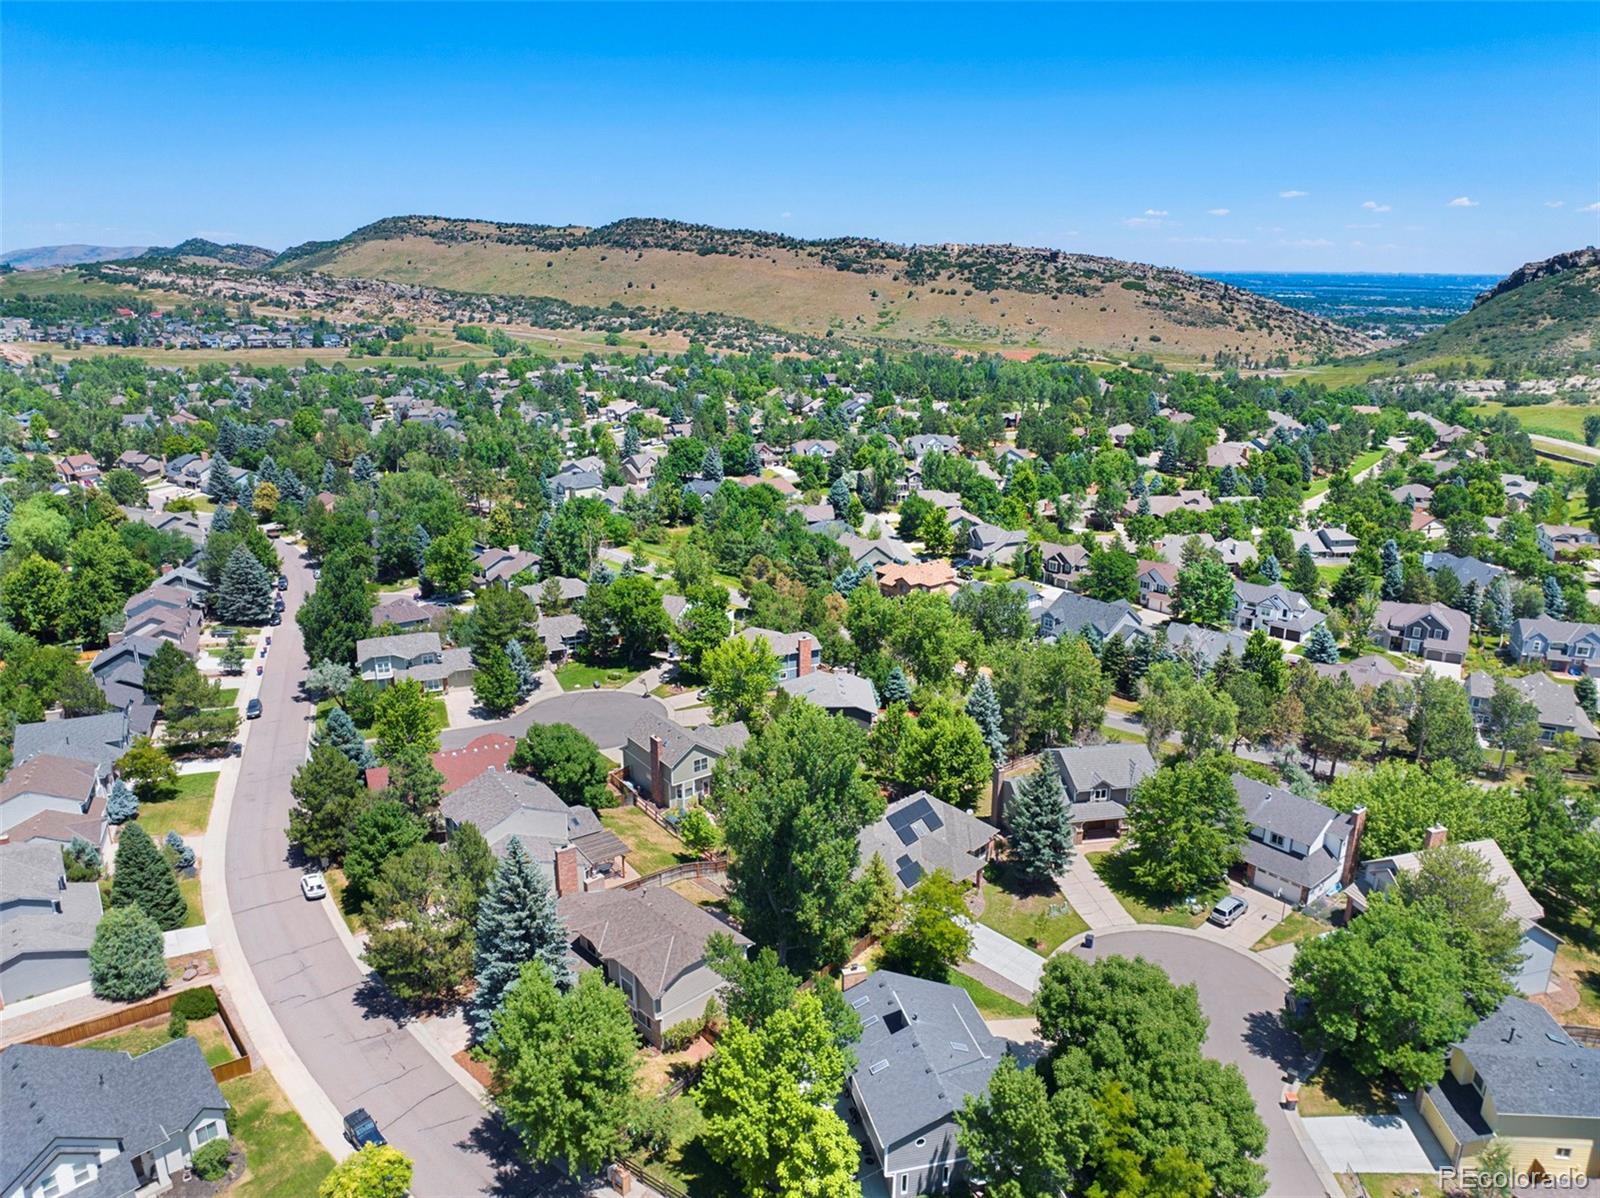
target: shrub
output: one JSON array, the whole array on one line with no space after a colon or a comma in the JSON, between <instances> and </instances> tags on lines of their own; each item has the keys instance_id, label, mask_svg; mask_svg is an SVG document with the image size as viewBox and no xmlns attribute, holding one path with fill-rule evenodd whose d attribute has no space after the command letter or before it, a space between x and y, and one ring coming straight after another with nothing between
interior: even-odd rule
<instances>
[{"instance_id":1,"label":"shrub","mask_svg":"<svg viewBox=\"0 0 1600 1198\"><path fill-rule=\"evenodd\" d=\"M113 907L100 919L89 955L93 993L104 1000L128 1002L146 998L158 990L166 978L163 941L160 926L136 906Z\"/></svg>"},{"instance_id":2,"label":"shrub","mask_svg":"<svg viewBox=\"0 0 1600 1198\"><path fill-rule=\"evenodd\" d=\"M228 1139L218 1138L208 1142L195 1151L192 1157L191 1167L196 1175L203 1180L210 1181L220 1180L226 1173L232 1153L231 1143Z\"/></svg>"},{"instance_id":3,"label":"shrub","mask_svg":"<svg viewBox=\"0 0 1600 1198\"><path fill-rule=\"evenodd\" d=\"M167 1031L170 1038L174 1040L188 1036L188 1020L182 1012L175 1008L170 1011Z\"/></svg>"},{"instance_id":4,"label":"shrub","mask_svg":"<svg viewBox=\"0 0 1600 1198\"><path fill-rule=\"evenodd\" d=\"M669 1052L676 1052L687 1048L702 1031L705 1024L704 1018L695 1018L691 1017L664 1030L662 1034L663 1048Z\"/></svg>"},{"instance_id":5,"label":"shrub","mask_svg":"<svg viewBox=\"0 0 1600 1198\"><path fill-rule=\"evenodd\" d=\"M205 1019L217 1014L220 1006L215 992L208 985L193 989L185 990L175 997L172 1008L174 1013L181 1013L188 1020Z\"/></svg>"}]
</instances>

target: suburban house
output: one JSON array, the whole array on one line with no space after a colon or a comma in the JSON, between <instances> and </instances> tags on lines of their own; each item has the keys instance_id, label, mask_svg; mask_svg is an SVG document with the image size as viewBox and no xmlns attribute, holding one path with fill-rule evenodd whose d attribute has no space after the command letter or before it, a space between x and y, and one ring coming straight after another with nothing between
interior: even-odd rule
<instances>
[{"instance_id":1,"label":"suburban house","mask_svg":"<svg viewBox=\"0 0 1600 1198\"><path fill-rule=\"evenodd\" d=\"M859 861L863 870L875 855L882 857L896 879L898 890L910 889L924 876L942 868L958 881L975 883L981 887L983 869L992 857L998 828L943 801L923 790L890 803L883 817L861 831L859 839Z\"/></svg>"},{"instance_id":2,"label":"suburban house","mask_svg":"<svg viewBox=\"0 0 1600 1198\"><path fill-rule=\"evenodd\" d=\"M169 641L189 656L194 656L198 648L203 614L203 601L176 586L165 587L154 584L144 591L127 599L123 609L125 620L123 628L109 637L113 642L136 637Z\"/></svg>"},{"instance_id":3,"label":"suburban house","mask_svg":"<svg viewBox=\"0 0 1600 1198\"><path fill-rule=\"evenodd\" d=\"M1600 675L1600 624L1567 622L1549 617L1526 617L1515 620L1512 625L1509 644L1511 654L1519 663L1535 662L1554 673Z\"/></svg>"},{"instance_id":4,"label":"suburban house","mask_svg":"<svg viewBox=\"0 0 1600 1198\"><path fill-rule=\"evenodd\" d=\"M102 779L109 775L115 762L128 749L132 739L125 713L113 711L90 716L73 717L16 725L12 747L14 767L42 754L94 763Z\"/></svg>"},{"instance_id":5,"label":"suburban house","mask_svg":"<svg viewBox=\"0 0 1600 1198\"><path fill-rule=\"evenodd\" d=\"M1428 660L1449 663L1462 663L1469 646L1470 618L1466 613L1437 602L1425 604L1385 601L1378 604L1375 614L1374 640L1390 650L1402 652Z\"/></svg>"},{"instance_id":6,"label":"suburban house","mask_svg":"<svg viewBox=\"0 0 1600 1198\"><path fill-rule=\"evenodd\" d=\"M1535 530L1538 545L1547 558L1554 560L1559 556L1572 554L1583 548L1600 545L1600 536L1587 527L1549 524L1539 524Z\"/></svg>"},{"instance_id":7,"label":"suburban house","mask_svg":"<svg viewBox=\"0 0 1600 1198\"><path fill-rule=\"evenodd\" d=\"M1166 624L1159 631L1165 635L1168 648L1180 656L1208 670L1226 652L1231 652L1235 658L1241 658L1248 641L1248 636L1235 630L1218 630L1173 621Z\"/></svg>"},{"instance_id":8,"label":"suburban house","mask_svg":"<svg viewBox=\"0 0 1600 1198\"><path fill-rule=\"evenodd\" d=\"M990 524L979 522L968 529L965 553L966 559L978 565L989 566L1010 564L1018 552L1027 544L1028 536L1026 529L1006 529Z\"/></svg>"},{"instance_id":9,"label":"suburban house","mask_svg":"<svg viewBox=\"0 0 1600 1198\"><path fill-rule=\"evenodd\" d=\"M447 691L451 685L471 686L474 671L470 650L462 648L443 649L438 632L409 633L358 640L356 648L357 672L361 678L380 687L386 686L397 680L414 679L429 693Z\"/></svg>"},{"instance_id":10,"label":"suburban house","mask_svg":"<svg viewBox=\"0 0 1600 1198\"><path fill-rule=\"evenodd\" d=\"M1398 503L1410 509L1429 508L1434 494L1433 488L1420 484L1408 484L1391 489L1390 495Z\"/></svg>"},{"instance_id":11,"label":"suburban house","mask_svg":"<svg viewBox=\"0 0 1600 1198\"><path fill-rule=\"evenodd\" d=\"M1208 467L1220 470L1230 465L1240 470L1246 465L1251 448L1247 443L1225 441L1206 447L1206 463Z\"/></svg>"},{"instance_id":12,"label":"suburban house","mask_svg":"<svg viewBox=\"0 0 1600 1198\"><path fill-rule=\"evenodd\" d=\"M17 1044L0 1051L0 1195L51 1198L82 1190L95 1198L119 1198L164 1190L181 1178L197 1149L211 1140L229 1135L227 1102L214 1079L197 1040L185 1036L133 1057L124 1052Z\"/></svg>"},{"instance_id":13,"label":"suburban house","mask_svg":"<svg viewBox=\"0 0 1600 1198\"><path fill-rule=\"evenodd\" d=\"M1378 687L1384 684L1405 681L1409 683L1406 675L1386 657L1378 654L1370 654L1348 662L1328 663L1308 663L1313 670L1324 677L1335 679L1346 676L1357 689L1366 686Z\"/></svg>"},{"instance_id":14,"label":"suburban house","mask_svg":"<svg viewBox=\"0 0 1600 1198\"><path fill-rule=\"evenodd\" d=\"M1143 625L1134 607L1125 600L1106 602L1066 590L1038 613L1039 629L1041 637L1057 637L1067 634L1087 634L1088 629L1093 628L1102 641L1113 636L1127 637L1143 631Z\"/></svg>"},{"instance_id":15,"label":"suburban house","mask_svg":"<svg viewBox=\"0 0 1600 1198\"><path fill-rule=\"evenodd\" d=\"M564 469L549 480L554 502L561 503L571 498L598 497L603 489L603 478L600 470Z\"/></svg>"},{"instance_id":16,"label":"suburban house","mask_svg":"<svg viewBox=\"0 0 1600 1198\"><path fill-rule=\"evenodd\" d=\"M536 570L539 563L539 555L514 548L491 547L480 548L475 554L475 572L481 583L508 585L512 578L522 573Z\"/></svg>"},{"instance_id":17,"label":"suburban house","mask_svg":"<svg viewBox=\"0 0 1600 1198\"><path fill-rule=\"evenodd\" d=\"M1119 837L1126 831L1126 809L1133 790L1143 779L1156 771L1156 763L1147 747L1141 743L1109 743L1096 746L1072 746L1046 749L1042 755L1044 762L1053 759L1062 781L1075 841ZM1020 777L1006 780L1002 785L1002 813L1006 801L1022 781Z\"/></svg>"},{"instance_id":18,"label":"suburban house","mask_svg":"<svg viewBox=\"0 0 1600 1198\"><path fill-rule=\"evenodd\" d=\"M1427 552L1422 555L1423 566L1431 575L1443 570L1453 574L1464 589L1475 584L1480 594L1486 592L1498 578L1506 575L1505 569L1470 556L1462 557L1443 552Z\"/></svg>"},{"instance_id":19,"label":"suburban house","mask_svg":"<svg viewBox=\"0 0 1600 1198\"><path fill-rule=\"evenodd\" d=\"M106 834L104 793L100 784L101 771L95 762L41 753L12 768L0 783L0 832L15 842L48 841L64 846L77 835L98 847L103 846Z\"/></svg>"},{"instance_id":20,"label":"suburban house","mask_svg":"<svg viewBox=\"0 0 1600 1198\"><path fill-rule=\"evenodd\" d=\"M880 969L848 987L844 996L861 1020L862 1035L854 1050L858 1065L841 1100L847 1120L871 1152L889 1196L943 1192L965 1174L966 1158L959 1144L956 1116L969 1096L981 1098L1008 1045L989 1031L968 993L955 986Z\"/></svg>"},{"instance_id":21,"label":"suburban house","mask_svg":"<svg viewBox=\"0 0 1600 1198\"><path fill-rule=\"evenodd\" d=\"M1359 838L1365 822L1364 809L1348 815L1279 787L1262 783L1236 772L1232 779L1250 829L1243 847L1243 880L1252 887L1300 906L1329 894L1348 884L1354 875Z\"/></svg>"},{"instance_id":22,"label":"suburban house","mask_svg":"<svg viewBox=\"0 0 1600 1198\"><path fill-rule=\"evenodd\" d=\"M1509 915L1516 919L1522 930L1523 958L1513 983L1522 994L1531 995L1544 993L1549 989L1552 969L1560 938L1538 925L1545 913L1543 907L1529 891L1495 839L1461 842L1463 847L1481 858L1506 901ZM1351 891L1352 905L1358 911L1365 909L1365 895L1387 891L1404 874L1413 874L1421 868L1422 853L1403 853L1362 862L1358 876L1359 890ZM1436 825L1426 830L1423 853L1446 843L1448 833L1445 827Z\"/></svg>"},{"instance_id":23,"label":"suburban house","mask_svg":"<svg viewBox=\"0 0 1600 1198\"><path fill-rule=\"evenodd\" d=\"M581 617L575 614L540 615L536 625L538 633L546 648L547 660L553 665L558 665L567 660L587 638L587 630Z\"/></svg>"},{"instance_id":24,"label":"suburban house","mask_svg":"<svg viewBox=\"0 0 1600 1198\"><path fill-rule=\"evenodd\" d=\"M431 761L442 777L441 794L450 794L490 770L508 771L510 759L518 743L515 738L499 733L484 733L460 748L442 750L431 755ZM365 777L369 790L381 792L389 783L389 770L387 766L375 765L366 768Z\"/></svg>"},{"instance_id":25,"label":"suburban house","mask_svg":"<svg viewBox=\"0 0 1600 1198\"><path fill-rule=\"evenodd\" d=\"M210 513L159 511L146 508L122 506L121 510L128 520L143 524L158 531L173 533L183 536L198 548L202 546L208 534L212 517Z\"/></svg>"},{"instance_id":26,"label":"suburban house","mask_svg":"<svg viewBox=\"0 0 1600 1198\"><path fill-rule=\"evenodd\" d=\"M778 677L780 681L810 673L821 665L820 646L813 636L806 632L783 633L756 627L748 627L740 630L739 635L747 641L764 641L778 660Z\"/></svg>"},{"instance_id":27,"label":"suburban house","mask_svg":"<svg viewBox=\"0 0 1600 1198\"><path fill-rule=\"evenodd\" d=\"M372 613L372 625L377 628L391 627L398 632L420 631L428 628L436 614L440 614L440 609L427 607L407 596L397 596L377 604Z\"/></svg>"},{"instance_id":28,"label":"suburban house","mask_svg":"<svg viewBox=\"0 0 1600 1198\"><path fill-rule=\"evenodd\" d=\"M134 449L130 449L122 452L116 460L115 468L128 469L138 474L143 482L161 476L163 469L162 460L158 457Z\"/></svg>"},{"instance_id":29,"label":"suburban house","mask_svg":"<svg viewBox=\"0 0 1600 1198\"><path fill-rule=\"evenodd\" d=\"M1547 1010L1520 997L1509 997L1449 1052L1447 1069L1439 1082L1416 1096L1420 1112L1458 1170L1470 1167L1493 1140L1509 1147L1511 1171L1535 1179L1575 1180L1600 1176L1600 1049L1578 1045Z\"/></svg>"},{"instance_id":30,"label":"suburban house","mask_svg":"<svg viewBox=\"0 0 1600 1198\"><path fill-rule=\"evenodd\" d=\"M472 823L478 828L497 856L504 856L513 837L520 840L529 857L545 871L559 895L585 889L598 878L621 875L627 846L603 826L592 809L582 806L569 807L542 782L524 774L490 768L443 797L439 807L450 835L463 824Z\"/></svg>"},{"instance_id":31,"label":"suburban house","mask_svg":"<svg viewBox=\"0 0 1600 1198\"><path fill-rule=\"evenodd\" d=\"M792 451L795 456L832 457L839 451L837 442L827 439L802 439L795 443Z\"/></svg>"},{"instance_id":32,"label":"suburban house","mask_svg":"<svg viewBox=\"0 0 1600 1198\"><path fill-rule=\"evenodd\" d=\"M683 810L694 804L710 790L712 770L716 762L730 750L744 745L750 733L742 722L689 729L653 713L641 719L631 731L623 750L623 767L627 781L653 805Z\"/></svg>"},{"instance_id":33,"label":"suburban house","mask_svg":"<svg viewBox=\"0 0 1600 1198\"><path fill-rule=\"evenodd\" d=\"M581 964L603 969L607 979L622 990L637 1024L648 1042L659 1049L665 1031L686 1020L699 1019L726 983L704 962L705 946L710 936L721 931L743 949L751 943L743 934L670 888L659 886L634 889L614 888L564 895L557 905Z\"/></svg>"},{"instance_id":34,"label":"suburban house","mask_svg":"<svg viewBox=\"0 0 1600 1198\"><path fill-rule=\"evenodd\" d=\"M23 842L0 842L0 1005L7 1005L89 981L88 951L103 909L97 883L66 881L60 844L45 841Z\"/></svg>"},{"instance_id":35,"label":"suburban house","mask_svg":"<svg viewBox=\"0 0 1600 1198\"><path fill-rule=\"evenodd\" d=\"M1583 741L1600 741L1600 731L1576 701L1575 687L1555 681L1547 674L1541 672L1520 676L1505 676L1504 681L1535 707L1543 741L1549 744L1558 735L1571 733ZM1481 725L1487 718L1497 679L1482 671L1476 671L1466 679L1469 704L1475 717Z\"/></svg>"},{"instance_id":36,"label":"suburban house","mask_svg":"<svg viewBox=\"0 0 1600 1198\"><path fill-rule=\"evenodd\" d=\"M1157 612L1168 613L1172 610L1172 597L1177 585L1178 569L1176 565L1163 561L1140 560L1137 564L1137 580L1139 588L1141 605Z\"/></svg>"},{"instance_id":37,"label":"suburban house","mask_svg":"<svg viewBox=\"0 0 1600 1198\"><path fill-rule=\"evenodd\" d=\"M880 591L888 596L902 596L915 592L951 594L959 589L960 581L955 569L946 561L903 563L885 563L876 568L875 575Z\"/></svg>"},{"instance_id":38,"label":"suburban house","mask_svg":"<svg viewBox=\"0 0 1600 1198\"><path fill-rule=\"evenodd\" d=\"M1347 560L1353 556L1359 544L1357 538L1344 529L1332 526L1325 526L1307 531L1293 530L1291 536L1297 553L1303 548L1309 548L1313 558Z\"/></svg>"},{"instance_id":39,"label":"suburban house","mask_svg":"<svg viewBox=\"0 0 1600 1198\"><path fill-rule=\"evenodd\" d=\"M1513 510L1521 510L1531 502L1537 491L1539 485L1519 474L1500 474L1500 482L1506 496L1508 506Z\"/></svg>"},{"instance_id":40,"label":"suburban house","mask_svg":"<svg viewBox=\"0 0 1600 1198\"><path fill-rule=\"evenodd\" d=\"M1152 494L1145 497L1150 515L1157 517L1165 517L1179 511L1205 512L1211 510L1214 506L1207 493L1197 490L1179 489L1175 494ZM1138 514L1141 500L1130 498L1124 509L1127 515Z\"/></svg>"},{"instance_id":41,"label":"suburban house","mask_svg":"<svg viewBox=\"0 0 1600 1198\"><path fill-rule=\"evenodd\" d=\"M1049 543L1041 543L1040 549L1042 560L1042 581L1048 585L1063 588L1068 587L1077 574L1088 569L1090 551L1080 544L1064 545Z\"/></svg>"},{"instance_id":42,"label":"suburban house","mask_svg":"<svg viewBox=\"0 0 1600 1198\"><path fill-rule=\"evenodd\" d=\"M53 463L58 475L64 483L92 488L101 480L101 469L92 454L65 455Z\"/></svg>"},{"instance_id":43,"label":"suburban house","mask_svg":"<svg viewBox=\"0 0 1600 1198\"><path fill-rule=\"evenodd\" d=\"M876 717L880 704L873 682L862 676L845 670L819 670L780 680L777 688L792 696L803 698L831 714L842 715L868 728Z\"/></svg>"},{"instance_id":44,"label":"suburban house","mask_svg":"<svg viewBox=\"0 0 1600 1198\"><path fill-rule=\"evenodd\" d=\"M146 697L143 684L145 668L161 645L162 641L152 638L134 637L115 642L99 652L90 664L90 673L110 707L127 712L133 735L149 734L159 710L158 704Z\"/></svg>"},{"instance_id":45,"label":"suburban house","mask_svg":"<svg viewBox=\"0 0 1600 1198\"><path fill-rule=\"evenodd\" d=\"M1326 615L1312 606L1304 595L1278 584L1258 584L1236 580L1233 620L1235 626L1247 632L1260 628L1275 638L1293 643L1301 642L1317 625L1326 621Z\"/></svg>"},{"instance_id":46,"label":"suburban house","mask_svg":"<svg viewBox=\"0 0 1600 1198\"><path fill-rule=\"evenodd\" d=\"M947 434L915 434L905 439L905 449L908 456L919 460L932 451L946 454L957 454L961 451L959 441L954 437Z\"/></svg>"},{"instance_id":47,"label":"suburban house","mask_svg":"<svg viewBox=\"0 0 1600 1198\"><path fill-rule=\"evenodd\" d=\"M1248 541L1235 538L1216 539L1207 533L1190 534L1170 534L1158 540L1155 544L1159 558L1180 566L1184 559L1184 551L1191 542L1197 542L1197 548L1208 550L1218 556L1233 573L1239 574L1247 563L1254 561L1257 556L1255 546Z\"/></svg>"}]
</instances>

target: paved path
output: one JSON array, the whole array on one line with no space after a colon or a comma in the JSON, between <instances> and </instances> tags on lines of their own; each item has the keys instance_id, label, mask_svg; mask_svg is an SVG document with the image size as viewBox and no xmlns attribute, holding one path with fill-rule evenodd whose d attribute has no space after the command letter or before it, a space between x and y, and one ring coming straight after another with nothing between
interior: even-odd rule
<instances>
[{"instance_id":1,"label":"paved path","mask_svg":"<svg viewBox=\"0 0 1600 1198\"><path fill-rule=\"evenodd\" d=\"M1130 928L1136 925L1136 921L1091 867L1091 855L1080 847L1073 857L1068 873L1056 881L1071 906L1095 932L1120 928Z\"/></svg>"},{"instance_id":2,"label":"paved path","mask_svg":"<svg viewBox=\"0 0 1600 1198\"><path fill-rule=\"evenodd\" d=\"M1411 1101L1407 1099L1401 1102L1401 1114L1377 1116L1329 1116L1302 1119L1302 1124L1318 1150L1331 1167L1341 1172L1412 1174L1437 1174L1437 1169L1451 1163Z\"/></svg>"},{"instance_id":3,"label":"paved path","mask_svg":"<svg viewBox=\"0 0 1600 1198\"><path fill-rule=\"evenodd\" d=\"M553 694L534 700L524 711L496 723L476 724L469 728L448 730L441 735L442 748L458 748L478 736L493 732L519 738L533 723L549 724L562 722L574 725L603 749L619 747L624 744L631 729L646 714L667 715L667 707L654 697L604 689Z\"/></svg>"},{"instance_id":4,"label":"paved path","mask_svg":"<svg viewBox=\"0 0 1600 1198\"><path fill-rule=\"evenodd\" d=\"M1202 1008L1210 1023L1205 1049L1217 1059L1240 1067L1269 1133L1264 1160L1268 1171L1268 1194L1275 1198L1311 1198L1328 1193L1343 1198L1311 1155L1316 1150L1303 1145L1280 1102L1285 1079L1305 1066L1297 1040L1277 1020L1287 988L1284 982L1247 953L1184 932L1121 929L1098 936L1093 950L1074 949L1092 959L1107 955L1140 956L1162 966L1175 982L1196 984Z\"/></svg>"},{"instance_id":5,"label":"paved path","mask_svg":"<svg viewBox=\"0 0 1600 1198\"><path fill-rule=\"evenodd\" d=\"M395 1019L385 992L368 978L330 929L327 914L301 897L284 830L291 805L288 782L305 755L313 707L298 694L306 665L298 626L288 617L276 631L262 684L263 718L253 722L246 740L228 824L226 896L233 934L277 1025L303 1070L308 1070L319 1092L307 1096L316 1109L301 1112L315 1123L325 1123L321 1094L339 1111L367 1107L390 1141L414 1160L416 1198L447 1198L466 1194L550 1192L547 1184L517 1168L503 1129ZM309 586L309 573L290 544L284 545L288 614L292 617ZM300 1107L303 1091L291 1074L285 1088Z\"/></svg>"},{"instance_id":6,"label":"paved path","mask_svg":"<svg viewBox=\"0 0 1600 1198\"><path fill-rule=\"evenodd\" d=\"M1044 957L987 926L964 918L959 921L967 927L972 937L970 960L1010 981L1031 995L1037 991L1045 962Z\"/></svg>"},{"instance_id":7,"label":"paved path","mask_svg":"<svg viewBox=\"0 0 1600 1198\"><path fill-rule=\"evenodd\" d=\"M1309 513L1320 507L1326 500L1329 490L1324 490L1306 499L1302 505L1304 511ZM1358 483L1370 476L1381 467L1383 459L1381 458L1376 462L1352 476L1352 483Z\"/></svg>"}]
</instances>

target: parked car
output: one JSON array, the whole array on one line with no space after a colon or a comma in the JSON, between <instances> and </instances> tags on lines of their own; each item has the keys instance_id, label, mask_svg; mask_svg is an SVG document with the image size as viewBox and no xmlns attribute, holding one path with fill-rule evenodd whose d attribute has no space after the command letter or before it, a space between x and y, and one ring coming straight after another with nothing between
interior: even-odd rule
<instances>
[{"instance_id":1,"label":"parked car","mask_svg":"<svg viewBox=\"0 0 1600 1198\"><path fill-rule=\"evenodd\" d=\"M386 1145L386 1139L379 1130L375 1122L364 1108L358 1108L343 1116L343 1137L358 1150L367 1144Z\"/></svg>"},{"instance_id":2,"label":"parked car","mask_svg":"<svg viewBox=\"0 0 1600 1198\"><path fill-rule=\"evenodd\" d=\"M1235 895L1228 895L1216 903L1209 914L1208 921L1220 927L1228 927L1238 920L1248 909L1248 903L1242 898Z\"/></svg>"},{"instance_id":3,"label":"parked car","mask_svg":"<svg viewBox=\"0 0 1600 1198\"><path fill-rule=\"evenodd\" d=\"M247 703L245 713L247 719L255 719L260 718L263 713L263 709L261 701L257 698L251 698Z\"/></svg>"},{"instance_id":4,"label":"parked car","mask_svg":"<svg viewBox=\"0 0 1600 1198\"><path fill-rule=\"evenodd\" d=\"M327 887L324 875L319 871L313 871L303 875L300 884L303 895L308 900L318 900L324 898L327 894Z\"/></svg>"},{"instance_id":5,"label":"parked car","mask_svg":"<svg viewBox=\"0 0 1600 1198\"><path fill-rule=\"evenodd\" d=\"M285 575L281 574L278 577L276 582L277 590L281 592L286 590L288 585L288 581Z\"/></svg>"},{"instance_id":6,"label":"parked car","mask_svg":"<svg viewBox=\"0 0 1600 1198\"><path fill-rule=\"evenodd\" d=\"M282 622L282 614L281 610L275 610L269 620L269 626L280 626Z\"/></svg>"}]
</instances>

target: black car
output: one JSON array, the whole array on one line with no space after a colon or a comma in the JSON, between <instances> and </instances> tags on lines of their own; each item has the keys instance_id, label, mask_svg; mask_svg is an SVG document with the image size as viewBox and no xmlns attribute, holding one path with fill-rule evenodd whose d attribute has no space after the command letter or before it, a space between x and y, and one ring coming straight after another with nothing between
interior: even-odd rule
<instances>
[{"instance_id":1,"label":"black car","mask_svg":"<svg viewBox=\"0 0 1600 1198\"><path fill-rule=\"evenodd\" d=\"M271 616L269 622L269 626L279 626L282 622L282 615L281 610L275 610Z\"/></svg>"},{"instance_id":2,"label":"black car","mask_svg":"<svg viewBox=\"0 0 1600 1198\"><path fill-rule=\"evenodd\" d=\"M279 592L287 590L288 581L285 575L279 574L276 585Z\"/></svg>"},{"instance_id":3,"label":"black car","mask_svg":"<svg viewBox=\"0 0 1600 1198\"><path fill-rule=\"evenodd\" d=\"M368 1144L382 1146L387 1143L375 1122L364 1108L358 1108L343 1116L343 1136L354 1148L359 1149Z\"/></svg>"},{"instance_id":4,"label":"black car","mask_svg":"<svg viewBox=\"0 0 1600 1198\"><path fill-rule=\"evenodd\" d=\"M257 719L264 713L260 699L256 698L252 698L247 703L245 714L247 719Z\"/></svg>"},{"instance_id":5,"label":"black car","mask_svg":"<svg viewBox=\"0 0 1600 1198\"><path fill-rule=\"evenodd\" d=\"M281 612L285 609L285 602L281 596L275 599L274 604L274 611Z\"/></svg>"}]
</instances>

